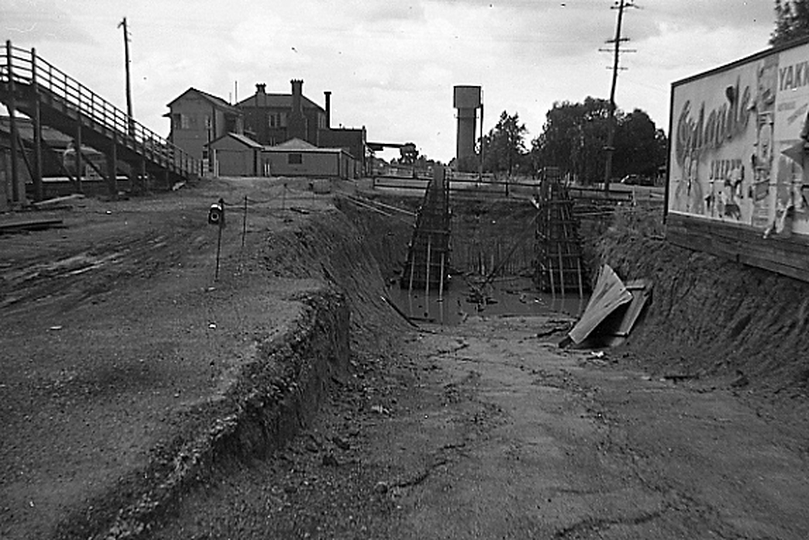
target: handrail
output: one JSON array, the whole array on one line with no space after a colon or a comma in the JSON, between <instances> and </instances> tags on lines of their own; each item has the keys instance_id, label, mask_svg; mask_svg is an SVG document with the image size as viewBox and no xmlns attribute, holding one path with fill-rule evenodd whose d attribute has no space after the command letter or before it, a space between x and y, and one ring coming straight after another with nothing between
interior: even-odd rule
<instances>
[{"instance_id":1,"label":"handrail","mask_svg":"<svg viewBox=\"0 0 809 540\"><path fill-rule=\"evenodd\" d=\"M12 45L10 40L0 50L3 54L0 58L0 82L11 82L32 86L38 92L44 92L62 101L80 120L95 124L112 132L111 137L117 142L134 150L153 162L165 168L173 168L186 173L201 173L201 163L183 150L145 126L79 82L36 54L35 48L28 51Z\"/></svg>"}]
</instances>

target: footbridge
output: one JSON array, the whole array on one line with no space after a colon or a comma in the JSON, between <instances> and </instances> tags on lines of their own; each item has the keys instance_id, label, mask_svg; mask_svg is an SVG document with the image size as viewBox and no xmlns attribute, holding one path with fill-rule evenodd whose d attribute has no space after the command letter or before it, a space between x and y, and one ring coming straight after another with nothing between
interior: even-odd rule
<instances>
[{"instance_id":1,"label":"footbridge","mask_svg":"<svg viewBox=\"0 0 809 540\"><path fill-rule=\"evenodd\" d=\"M82 164L93 168L106 180L110 195L114 197L118 194L117 179L119 172L128 175L134 186L147 186L150 181L164 182L167 186L200 175L201 165L199 161L140 123L82 84L37 55L35 49L25 50L14 46L8 40L0 49L0 101L7 107L10 117L10 156L20 156L24 159L11 159L7 173L10 177L12 188L12 203L24 201L25 193L20 193L25 166L34 185L34 199L41 200L45 197L42 179L42 153L49 151L41 136L42 126L49 126L73 138L75 148L91 147L106 155L106 171L97 170L98 166L77 151L73 171L65 170L65 175L73 180L76 191L82 192ZM30 117L34 128L34 140L26 145L16 129L16 116L19 112Z\"/></svg>"}]
</instances>

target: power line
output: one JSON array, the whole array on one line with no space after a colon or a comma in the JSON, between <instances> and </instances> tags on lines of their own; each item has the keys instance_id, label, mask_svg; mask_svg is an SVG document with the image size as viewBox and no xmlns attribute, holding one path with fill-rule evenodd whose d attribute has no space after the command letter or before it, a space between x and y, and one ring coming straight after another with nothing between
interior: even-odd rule
<instances>
[{"instance_id":1,"label":"power line","mask_svg":"<svg viewBox=\"0 0 809 540\"><path fill-rule=\"evenodd\" d=\"M637 8L633 0L619 0L610 9L618 9L615 37L605 43L613 43L613 49L599 49L602 51L612 52L614 56L612 70L612 80L610 94L610 104L608 128L608 136L605 148L607 155L605 170L604 185L605 191L609 191L610 178L612 174L612 164L614 151L615 121L615 94L617 82L618 71L625 68L620 68L620 54L624 52L637 52L634 50L621 48L621 44L629 41L629 38L622 37L622 26L624 10L628 8Z\"/></svg>"},{"instance_id":2,"label":"power line","mask_svg":"<svg viewBox=\"0 0 809 540\"><path fill-rule=\"evenodd\" d=\"M127 111L130 121L130 131L132 131L131 121L133 114L131 93L130 70L130 62L129 49L130 35L128 31L126 17L124 17L122 21L118 24L118 28L123 28L123 33L125 56L126 93Z\"/></svg>"}]
</instances>

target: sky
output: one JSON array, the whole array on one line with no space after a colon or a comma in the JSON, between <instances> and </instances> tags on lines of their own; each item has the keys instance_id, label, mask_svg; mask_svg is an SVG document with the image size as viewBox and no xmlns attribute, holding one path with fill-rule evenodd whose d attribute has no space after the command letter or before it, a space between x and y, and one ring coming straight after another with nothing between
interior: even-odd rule
<instances>
[{"instance_id":1,"label":"sky","mask_svg":"<svg viewBox=\"0 0 809 540\"><path fill-rule=\"evenodd\" d=\"M557 101L581 102L588 96L610 98L612 54L598 50L612 47L618 13L612 0L107 0L0 0L0 37L23 49L35 48L38 55L126 111L123 30L117 26L126 16L130 37L131 81L134 118L161 135L169 135L168 104L191 86L235 103L251 96L257 83L266 83L268 93L290 93L291 79L303 79L303 95L324 107L324 91L332 91L332 127L366 127L369 141L395 143L414 142L423 155L447 163L455 154L456 122L452 98L454 85L474 85L483 87L483 131L492 130L502 112L517 114L528 130L527 142L540 134L547 113ZM622 53L615 100L620 110L645 110L658 127L668 132L670 83L766 49L774 24L774 0L638 0L624 14L622 36L630 39L622 45L637 52Z\"/></svg>"}]
</instances>

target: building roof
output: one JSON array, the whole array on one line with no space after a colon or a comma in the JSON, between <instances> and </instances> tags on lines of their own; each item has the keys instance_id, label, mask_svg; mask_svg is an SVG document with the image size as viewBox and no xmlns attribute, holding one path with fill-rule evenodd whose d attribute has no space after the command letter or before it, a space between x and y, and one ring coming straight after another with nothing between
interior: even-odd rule
<instances>
[{"instance_id":1,"label":"building roof","mask_svg":"<svg viewBox=\"0 0 809 540\"><path fill-rule=\"evenodd\" d=\"M191 87L166 105L169 107L192 92L198 94L199 96L213 104L214 106L223 110L237 114L241 113L235 106L231 105L223 99L203 91L197 89L193 87Z\"/></svg>"},{"instance_id":2,"label":"building roof","mask_svg":"<svg viewBox=\"0 0 809 540\"><path fill-rule=\"evenodd\" d=\"M292 94L257 93L236 104L237 107L260 108L269 108L292 109ZM301 103L303 108L315 108L325 113L325 109L315 103L304 95L302 95Z\"/></svg>"},{"instance_id":3,"label":"building roof","mask_svg":"<svg viewBox=\"0 0 809 540\"><path fill-rule=\"evenodd\" d=\"M290 152L329 153L345 153L350 155L347 151L341 148L324 148L318 147L298 138L294 138L280 144L273 146L267 146L263 147L263 151L268 152Z\"/></svg>"},{"instance_id":4,"label":"building roof","mask_svg":"<svg viewBox=\"0 0 809 540\"><path fill-rule=\"evenodd\" d=\"M244 135L236 133L229 132L206 144L205 146L209 146L225 138L231 138L246 146L250 148L256 148L261 149L265 147L256 141Z\"/></svg>"}]
</instances>

